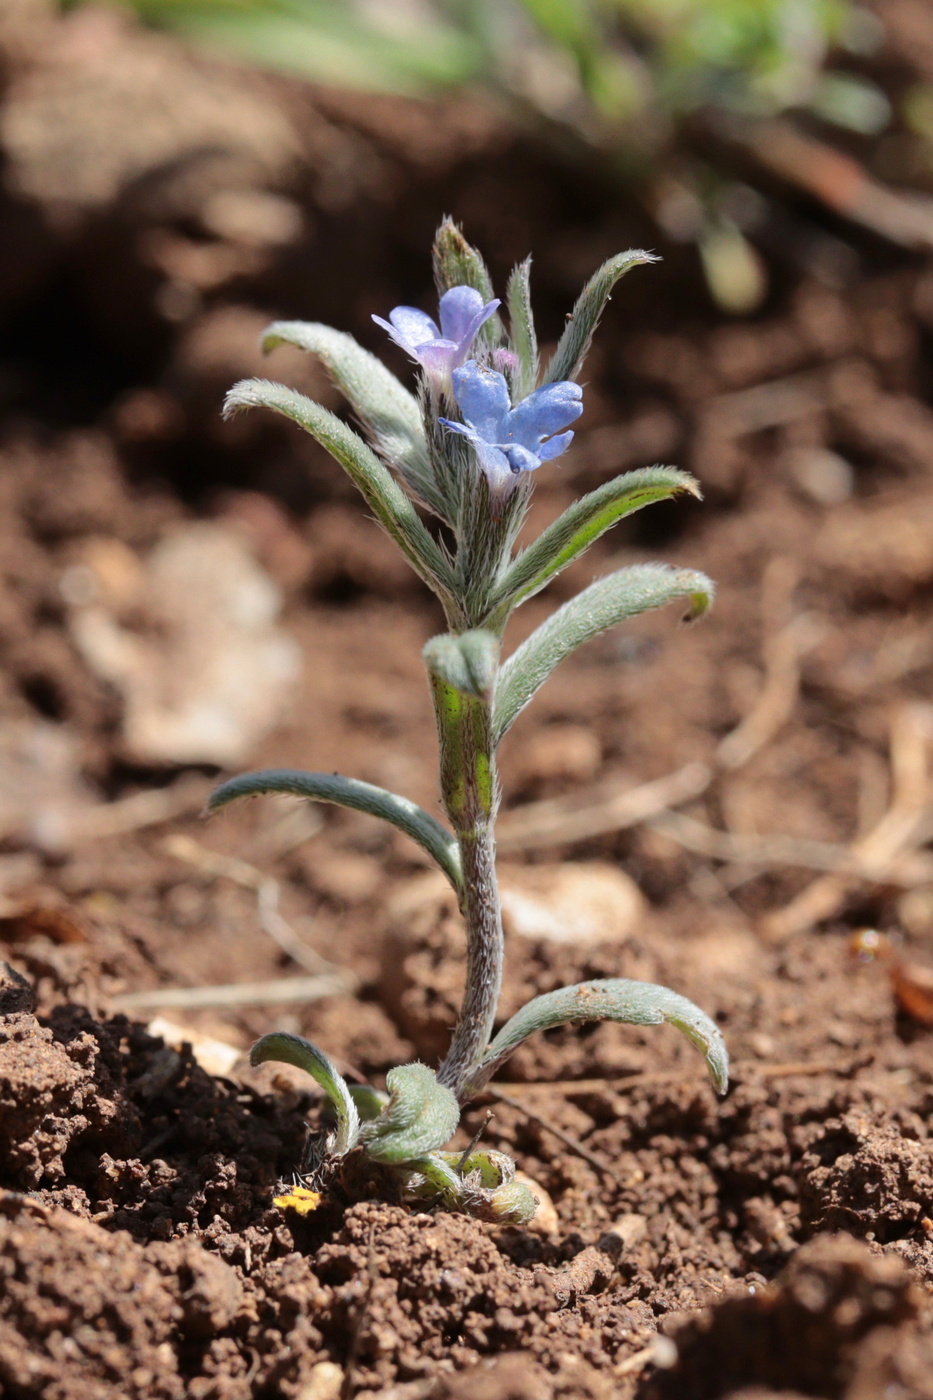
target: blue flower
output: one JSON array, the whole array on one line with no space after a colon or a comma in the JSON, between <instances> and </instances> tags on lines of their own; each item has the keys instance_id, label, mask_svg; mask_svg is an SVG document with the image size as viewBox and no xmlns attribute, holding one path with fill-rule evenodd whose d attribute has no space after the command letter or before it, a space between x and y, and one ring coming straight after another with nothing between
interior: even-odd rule
<instances>
[{"instance_id":1,"label":"blue flower","mask_svg":"<svg viewBox=\"0 0 933 1400\"><path fill-rule=\"evenodd\" d=\"M488 480L492 492L501 496L510 490L518 473L535 470L542 462L552 460L565 452L575 434L563 430L583 412L581 386L569 381L555 382L538 388L512 408L506 377L471 360L453 372L454 394L465 423L439 419L448 429L466 436L473 445L477 459Z\"/></svg>"},{"instance_id":2,"label":"blue flower","mask_svg":"<svg viewBox=\"0 0 933 1400\"><path fill-rule=\"evenodd\" d=\"M471 287L464 285L451 288L441 297L439 305L440 329L428 315L414 307L400 306L391 311L389 322L374 314L372 319L386 330L394 341L420 364L437 388L449 390L451 372L464 361L479 329L494 313L500 304L498 298L484 304L481 294Z\"/></svg>"}]
</instances>

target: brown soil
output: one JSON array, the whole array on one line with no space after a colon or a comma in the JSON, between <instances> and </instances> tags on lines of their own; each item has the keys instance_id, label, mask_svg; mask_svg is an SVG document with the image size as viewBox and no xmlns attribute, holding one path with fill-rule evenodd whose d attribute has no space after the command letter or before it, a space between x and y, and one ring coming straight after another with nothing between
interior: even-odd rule
<instances>
[{"instance_id":1,"label":"brown soil","mask_svg":"<svg viewBox=\"0 0 933 1400\"><path fill-rule=\"evenodd\" d=\"M342 770L436 803L430 711L418 650L440 617L323 455L274 423L217 419L222 389L259 367L254 336L269 312L332 321L376 345L369 312L427 297L426 249L438 214L449 207L502 271L532 246L544 329L553 336L581 278L619 246L659 243L648 218L594 172L565 164L489 109L354 99L230 70L94 11L60 22L25 2L0 27L4 196L0 601L0 935L9 964L0 991L0 1389L13 1400L377 1396L487 1400L627 1396L656 1400L800 1394L846 1400L933 1396L933 1014L925 958L933 956L929 759L933 670L933 408L929 396L933 263L829 222L853 252L833 281L776 260L771 302L753 323L724 323L709 306L691 254L677 249L617 294L598 339L582 430L565 466L540 475L535 523L614 471L664 459L696 472L708 501L640 515L515 620L517 640L577 585L616 562L657 557L706 569L720 586L713 615L688 630L663 613L594 643L561 669L503 746L506 863L602 863L630 877L648 902L634 925L565 943L515 930L502 1010L567 981L619 974L668 983L718 1016L734 1058L734 1087L717 1102L695 1055L670 1033L604 1026L550 1033L515 1056L504 1084L465 1115L463 1143L493 1109L485 1140L511 1153L554 1206L521 1232L378 1201L328 1203L304 1218L271 1202L300 1169L316 1102L292 1079L233 1065L213 1076L203 1050L169 1044L120 999L146 991L261 981L304 973L263 928L251 880L215 859L235 857L278 881L279 909L307 947L354 975L354 989L307 1004L168 1010L184 1031L241 1048L273 1026L311 1035L351 1074L376 1078L405 1057L434 1057L458 1002L463 955L458 924L408 844L360 817L328 812L303 829L277 804L254 804L203 825L196 815L215 770L149 768L126 749L121 694L78 649L69 588L89 559L137 562L194 516L210 516L246 541L285 595L284 625L306 658L295 698L243 763ZM586 836L523 841L539 802L560 799L559 820L694 762L713 769L706 789L662 817ZM892 70L928 79L902 3ZM283 371L337 405L315 371L283 356ZM142 601L120 615L142 637L158 631ZM829 849L853 847L858 867L826 875ZM140 93L138 124L116 120L130 92ZM798 202L793 217L819 231L824 214ZM165 792L164 808L122 804Z\"/></svg>"}]
</instances>

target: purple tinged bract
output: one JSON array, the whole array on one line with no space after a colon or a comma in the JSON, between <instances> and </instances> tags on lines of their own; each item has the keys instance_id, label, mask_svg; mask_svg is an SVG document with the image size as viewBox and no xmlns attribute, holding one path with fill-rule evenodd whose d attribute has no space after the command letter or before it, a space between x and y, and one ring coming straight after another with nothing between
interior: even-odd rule
<instances>
[{"instance_id":1,"label":"purple tinged bract","mask_svg":"<svg viewBox=\"0 0 933 1400\"><path fill-rule=\"evenodd\" d=\"M388 321L374 314L372 319L386 330L394 342L421 365L429 379L436 387L449 391L452 371L463 363L480 328L495 312L500 304L499 298L484 303L481 294L473 288L465 285L451 288L441 298L439 304L440 329L430 316L414 307L400 306L392 310Z\"/></svg>"},{"instance_id":2,"label":"purple tinged bract","mask_svg":"<svg viewBox=\"0 0 933 1400\"><path fill-rule=\"evenodd\" d=\"M583 411L581 387L576 382L564 381L543 385L512 408L507 382L502 374L470 360L452 373L454 396L463 416L463 423L439 419L447 428L468 438L493 493L500 496L510 491L519 473L537 469L543 462L555 459L567 449L574 435L572 431L564 431Z\"/></svg>"}]
</instances>

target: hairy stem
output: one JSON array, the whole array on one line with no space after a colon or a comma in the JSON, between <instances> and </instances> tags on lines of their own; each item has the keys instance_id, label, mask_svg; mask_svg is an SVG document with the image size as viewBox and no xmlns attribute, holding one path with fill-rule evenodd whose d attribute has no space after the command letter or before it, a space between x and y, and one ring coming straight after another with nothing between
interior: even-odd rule
<instances>
[{"instance_id":1,"label":"hairy stem","mask_svg":"<svg viewBox=\"0 0 933 1400\"><path fill-rule=\"evenodd\" d=\"M489 1045L501 987L504 951L500 902L495 863L494 821L498 802L498 792L491 719L491 695L466 693L432 671L431 681L439 734L442 797L460 849L463 877L461 908L466 925L468 954L464 1000L450 1050L437 1075L440 1082L458 1094Z\"/></svg>"},{"instance_id":2,"label":"hairy stem","mask_svg":"<svg viewBox=\"0 0 933 1400\"><path fill-rule=\"evenodd\" d=\"M458 834L464 875L463 912L467 935L466 986L459 1021L447 1056L438 1072L438 1080L458 1095L488 1048L501 989L504 951L500 901L495 864L495 844L493 830L491 824Z\"/></svg>"}]
</instances>

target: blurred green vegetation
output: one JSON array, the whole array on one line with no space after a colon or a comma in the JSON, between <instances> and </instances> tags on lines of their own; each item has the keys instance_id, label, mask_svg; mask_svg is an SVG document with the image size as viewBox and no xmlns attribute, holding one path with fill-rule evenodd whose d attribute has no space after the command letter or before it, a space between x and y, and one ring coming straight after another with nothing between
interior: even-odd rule
<instances>
[{"instance_id":1,"label":"blurred green vegetation","mask_svg":"<svg viewBox=\"0 0 933 1400\"><path fill-rule=\"evenodd\" d=\"M633 137L646 113L656 120L711 105L761 115L804 106L837 123L870 133L883 127L889 113L882 91L864 78L829 62L869 52L881 36L876 16L854 0L125 0L146 21L234 51L254 61L334 84L421 96L449 87L482 84L591 135ZM82 0L63 0L66 9Z\"/></svg>"},{"instance_id":2,"label":"blurred green vegetation","mask_svg":"<svg viewBox=\"0 0 933 1400\"><path fill-rule=\"evenodd\" d=\"M746 233L747 194L712 156L697 157L682 138L699 124L707 133L737 134L790 113L865 137L884 132L893 118L887 96L868 74L868 60L884 39L879 18L857 0L124 0L143 20L255 62L333 85L422 97L477 87L491 93L560 144L598 152L605 170L641 190L668 236L696 243L710 290L723 308L740 313L760 305L767 283L764 264ZM62 0L63 8L73 8L83 0Z\"/></svg>"}]
</instances>

